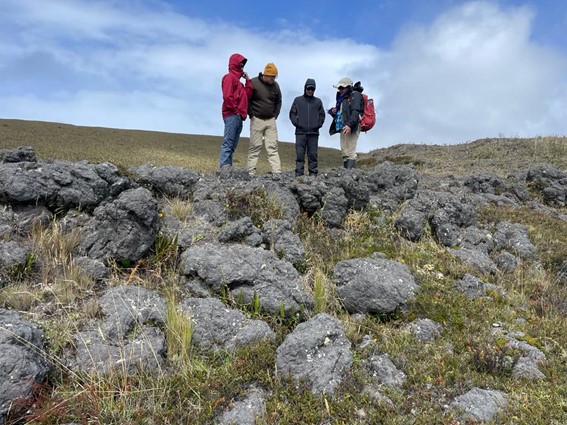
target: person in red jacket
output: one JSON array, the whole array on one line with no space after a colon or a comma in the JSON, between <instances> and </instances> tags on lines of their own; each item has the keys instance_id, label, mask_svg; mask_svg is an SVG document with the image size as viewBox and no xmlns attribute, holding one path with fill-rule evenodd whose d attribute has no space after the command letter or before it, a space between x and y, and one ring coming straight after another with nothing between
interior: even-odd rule
<instances>
[{"instance_id":1,"label":"person in red jacket","mask_svg":"<svg viewBox=\"0 0 567 425\"><path fill-rule=\"evenodd\" d=\"M247 59L239 53L235 53L230 56L228 64L228 73L224 75L221 82L223 98L222 109L222 113L224 124L224 135L220 153L220 168L228 167L232 166L232 160L233 154L237 147L242 129L248 113L248 103L253 91L253 86L248 75L244 70ZM241 83L240 78L245 78L245 84Z\"/></svg>"}]
</instances>

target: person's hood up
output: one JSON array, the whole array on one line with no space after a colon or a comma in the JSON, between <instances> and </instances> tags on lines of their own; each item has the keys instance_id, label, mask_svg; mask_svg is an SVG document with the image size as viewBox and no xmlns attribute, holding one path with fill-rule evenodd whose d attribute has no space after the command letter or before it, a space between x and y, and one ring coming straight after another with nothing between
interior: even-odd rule
<instances>
[{"instance_id":1,"label":"person's hood up","mask_svg":"<svg viewBox=\"0 0 567 425\"><path fill-rule=\"evenodd\" d=\"M231 72L235 72L241 73L243 72L243 68L242 64L244 61L244 65L247 61L245 57L238 53L235 53L230 56L228 64L228 70Z\"/></svg>"},{"instance_id":2,"label":"person's hood up","mask_svg":"<svg viewBox=\"0 0 567 425\"><path fill-rule=\"evenodd\" d=\"M308 78L305 83L304 88L305 91L308 87L314 87L312 88L316 89L316 83L314 79L310 78Z\"/></svg>"}]
</instances>

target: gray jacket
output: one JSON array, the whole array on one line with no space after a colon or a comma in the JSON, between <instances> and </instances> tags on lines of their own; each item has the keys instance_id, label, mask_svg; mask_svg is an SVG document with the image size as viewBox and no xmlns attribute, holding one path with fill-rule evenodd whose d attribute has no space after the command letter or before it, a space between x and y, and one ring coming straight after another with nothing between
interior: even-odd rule
<instances>
[{"instance_id":1,"label":"gray jacket","mask_svg":"<svg viewBox=\"0 0 567 425\"><path fill-rule=\"evenodd\" d=\"M295 98L292 104L289 114L290 121L295 126L295 135L317 135L325 120L325 111L321 99L314 96L308 96L305 91L307 86L315 86L315 80L311 79L307 79L304 88L304 94Z\"/></svg>"}]
</instances>

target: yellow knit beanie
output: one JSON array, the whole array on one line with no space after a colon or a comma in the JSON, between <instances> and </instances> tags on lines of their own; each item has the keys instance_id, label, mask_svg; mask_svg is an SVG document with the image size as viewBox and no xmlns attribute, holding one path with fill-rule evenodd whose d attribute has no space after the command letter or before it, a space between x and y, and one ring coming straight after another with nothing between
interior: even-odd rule
<instances>
[{"instance_id":1,"label":"yellow knit beanie","mask_svg":"<svg viewBox=\"0 0 567 425\"><path fill-rule=\"evenodd\" d=\"M277 68L274 63L268 63L265 67L263 74L263 75L270 76L274 76L274 77L278 75L278 71Z\"/></svg>"}]
</instances>

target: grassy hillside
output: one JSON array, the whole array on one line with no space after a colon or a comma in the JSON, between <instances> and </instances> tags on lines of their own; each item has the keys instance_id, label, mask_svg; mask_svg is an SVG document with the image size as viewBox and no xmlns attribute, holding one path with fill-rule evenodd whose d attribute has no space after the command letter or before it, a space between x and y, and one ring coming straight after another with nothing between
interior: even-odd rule
<instances>
[{"instance_id":1,"label":"grassy hillside","mask_svg":"<svg viewBox=\"0 0 567 425\"><path fill-rule=\"evenodd\" d=\"M87 160L94 163L111 162L118 166L139 165L150 162L156 165L184 166L203 172L214 172L218 167L218 158L223 137L213 136L78 126L61 123L0 119L0 149L13 148L25 145L32 145L38 157L43 159L52 158L72 161ZM419 171L430 174L444 174L467 175L480 171L493 172L504 177L511 171L527 168L534 163L545 162L552 164L563 170L567 169L567 137L541 137L528 139L511 138L503 139L486 139L455 145L401 144L359 155L358 167L369 168L385 160L400 163L414 164ZM342 164L340 150L321 147L319 151L320 170L337 167ZM293 143L280 142L279 147L283 170L294 170L295 152ZM234 165L245 168L249 138L242 136L234 158ZM263 149L258 165L259 173L269 172L269 167ZM242 135L248 134L246 127Z\"/></svg>"},{"instance_id":2,"label":"grassy hillside","mask_svg":"<svg viewBox=\"0 0 567 425\"><path fill-rule=\"evenodd\" d=\"M42 159L52 158L72 161L87 160L94 163L109 162L119 166L140 165L150 162L158 166L166 165L187 167L202 172L213 172L217 169L222 137L215 136L197 135L79 126L58 123L0 119L0 149L13 148L21 146L33 146L37 156ZM319 148L320 169L335 167L342 163L341 155L339 150L327 148ZM279 148L283 171L294 169L295 157L294 143L280 142ZM245 167L249 142L249 137L241 137L239 144L234 156L234 166ZM270 170L264 149L262 150L258 166L258 173L264 173ZM242 135L248 134L246 126Z\"/></svg>"},{"instance_id":3,"label":"grassy hillside","mask_svg":"<svg viewBox=\"0 0 567 425\"><path fill-rule=\"evenodd\" d=\"M549 163L563 170L567 170L567 137L549 137L532 138L507 138L483 139L468 143L453 145L435 145L401 144L386 148L374 150L361 158L360 165L368 167L386 160L398 163L414 164L419 171L430 174L453 174L459 176L466 176L479 172L492 172L502 177L506 177L509 173L521 169L526 169L537 163Z\"/></svg>"}]
</instances>

